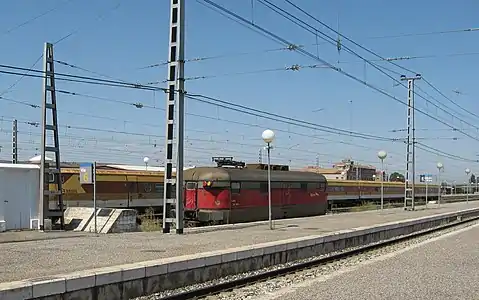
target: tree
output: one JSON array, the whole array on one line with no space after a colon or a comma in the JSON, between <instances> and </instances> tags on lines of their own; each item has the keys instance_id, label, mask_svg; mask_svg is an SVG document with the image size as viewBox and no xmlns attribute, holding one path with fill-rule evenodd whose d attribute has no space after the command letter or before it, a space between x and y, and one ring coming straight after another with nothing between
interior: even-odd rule
<instances>
[{"instance_id":1,"label":"tree","mask_svg":"<svg viewBox=\"0 0 479 300\"><path fill-rule=\"evenodd\" d=\"M476 176L473 174L471 174L470 181L470 183L474 183L475 185L476 181Z\"/></svg>"},{"instance_id":2,"label":"tree","mask_svg":"<svg viewBox=\"0 0 479 300\"><path fill-rule=\"evenodd\" d=\"M394 182L405 182L405 176L398 172L394 172L390 175L389 180L389 181Z\"/></svg>"}]
</instances>

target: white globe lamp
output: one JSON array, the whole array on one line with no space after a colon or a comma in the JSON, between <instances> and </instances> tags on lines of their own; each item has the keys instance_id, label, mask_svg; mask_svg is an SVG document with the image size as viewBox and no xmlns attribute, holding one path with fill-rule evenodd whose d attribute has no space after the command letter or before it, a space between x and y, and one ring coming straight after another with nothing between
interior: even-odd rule
<instances>
[{"instance_id":1,"label":"white globe lamp","mask_svg":"<svg viewBox=\"0 0 479 300\"><path fill-rule=\"evenodd\" d=\"M442 191L441 193L442 187L442 182L441 184L440 174L444 167L443 163L441 162L437 162L436 166L438 170L437 182L438 186L438 203L439 207L441 203L441 199Z\"/></svg>"},{"instance_id":2,"label":"white globe lamp","mask_svg":"<svg viewBox=\"0 0 479 300\"><path fill-rule=\"evenodd\" d=\"M262 135L262 139L263 139L265 143L269 144L273 142L275 137L275 133L271 130L267 129L268 130L263 131Z\"/></svg>"},{"instance_id":3,"label":"white globe lamp","mask_svg":"<svg viewBox=\"0 0 479 300\"><path fill-rule=\"evenodd\" d=\"M471 178L466 178L466 203L468 203L469 197L469 189L470 179ZM470 173L471 172L469 168L466 168L465 171L467 177Z\"/></svg>"},{"instance_id":4,"label":"white globe lamp","mask_svg":"<svg viewBox=\"0 0 479 300\"><path fill-rule=\"evenodd\" d=\"M272 148L270 144L272 143L275 137L275 133L271 130L267 129L268 130L263 131L262 136L263 141L267 144L266 150L267 148L268 168L268 195L269 225L271 231L273 229L272 218L272 210L271 189L271 171L270 154L271 148Z\"/></svg>"},{"instance_id":5,"label":"white globe lamp","mask_svg":"<svg viewBox=\"0 0 479 300\"><path fill-rule=\"evenodd\" d=\"M381 179L380 177L381 183L381 210L383 210L384 206L384 160L387 156L387 152L383 150L380 150L377 154L378 157L381 161Z\"/></svg>"},{"instance_id":6,"label":"white globe lamp","mask_svg":"<svg viewBox=\"0 0 479 300\"><path fill-rule=\"evenodd\" d=\"M387 156L387 152L383 150L379 151L377 155L379 156L377 157L381 160L384 160Z\"/></svg>"},{"instance_id":7,"label":"white globe lamp","mask_svg":"<svg viewBox=\"0 0 479 300\"><path fill-rule=\"evenodd\" d=\"M146 169L148 168L149 158L150 157L144 157L143 161L144 161Z\"/></svg>"}]
</instances>

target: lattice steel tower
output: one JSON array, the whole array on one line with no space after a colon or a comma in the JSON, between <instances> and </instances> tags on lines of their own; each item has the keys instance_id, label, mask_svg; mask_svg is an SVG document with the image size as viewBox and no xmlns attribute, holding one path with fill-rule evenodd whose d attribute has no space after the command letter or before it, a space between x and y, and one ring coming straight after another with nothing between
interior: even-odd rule
<instances>
[{"instance_id":1,"label":"lattice steel tower","mask_svg":"<svg viewBox=\"0 0 479 300\"><path fill-rule=\"evenodd\" d=\"M183 213L184 209L183 194L184 136L184 99L185 95L184 84L184 71L185 13L185 0L171 0L170 11L170 22L169 45L166 109L165 160L164 183L163 214L163 233L169 233L171 224L176 224L176 234L183 234ZM175 113L177 114L176 119L176 181L173 177L173 165ZM176 186L176 197L173 196L173 190L175 184ZM173 204L175 207L175 213L173 216L172 209ZM175 103L177 106L175 111Z\"/></svg>"},{"instance_id":2,"label":"lattice steel tower","mask_svg":"<svg viewBox=\"0 0 479 300\"><path fill-rule=\"evenodd\" d=\"M13 120L12 129L12 162L13 164L17 164L18 162L18 127L17 120L15 119Z\"/></svg>"},{"instance_id":3,"label":"lattice steel tower","mask_svg":"<svg viewBox=\"0 0 479 300\"><path fill-rule=\"evenodd\" d=\"M44 72L43 89L41 146L40 147L41 162L40 183L39 222L40 231L45 229L45 220L51 220L52 225L60 220L60 229L64 229L64 207L62 193L62 185L60 167L61 162L60 155L60 149L58 131L57 108L55 84L55 78L53 48L53 44L49 43L45 43L44 52ZM53 161L49 162L47 158L51 153ZM57 187L52 190L48 187L52 184Z\"/></svg>"},{"instance_id":4,"label":"lattice steel tower","mask_svg":"<svg viewBox=\"0 0 479 300\"><path fill-rule=\"evenodd\" d=\"M404 205L404 209L407 210L410 204L411 211L415 209L415 146L416 142L415 137L415 116L414 93L414 86L415 80L421 80L421 74L417 74L413 77L407 77L404 75L401 76L401 80L407 80L408 96L407 126L406 155L405 189Z\"/></svg>"}]
</instances>

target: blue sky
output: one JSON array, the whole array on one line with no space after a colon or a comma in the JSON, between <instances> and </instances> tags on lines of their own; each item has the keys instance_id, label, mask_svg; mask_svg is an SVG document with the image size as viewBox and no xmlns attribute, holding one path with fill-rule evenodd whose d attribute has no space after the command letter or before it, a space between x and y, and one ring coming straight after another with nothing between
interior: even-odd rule
<instances>
[{"instance_id":1,"label":"blue sky","mask_svg":"<svg viewBox=\"0 0 479 300\"><path fill-rule=\"evenodd\" d=\"M283 68L296 64L307 66L320 63L293 51L264 51L284 47L192 0L188 0L186 10L186 59L222 56L224 57L186 63L186 77L220 75L213 78L186 81L188 93L201 94L330 127L395 138L404 138L404 132L390 132L406 127L406 106L330 69L322 68L304 68L299 71L255 72L261 70ZM30 68L42 54L44 41L54 42L67 35L72 35L55 45L55 59L121 80L144 83L159 81L166 79L166 67L140 68L167 60L168 45L169 1L144 0L140 1L108 0L87 3L79 0L59 1L18 0L4 3L0 12L1 64ZM444 31L477 27L478 1L403 1L399 4L376 0L360 1L317 1L295 0L296 4L345 35L384 57L435 56L426 58L397 61L401 66L417 71L444 94L466 110L479 115L479 106L473 102L479 93L475 71L479 62L479 55L463 53L479 52L478 32L471 32L405 36L393 38L387 36ZM277 132L273 161L298 167L319 164L326 167L347 156L364 163L379 165L376 152L383 149L389 152L386 164L389 171L405 169L405 145L400 142L381 142L331 134L246 115L187 99L186 136L186 162L193 165L210 164L211 156L230 155L245 161L256 162L262 145L261 132L267 127ZM144 156L149 156L154 164L161 164L164 156L163 149L165 94L157 92L70 83L57 81L57 89L107 99L111 101L58 94L62 160L88 161L93 160L121 163L141 164ZM315 47L316 37L283 18L256 1L252 10L251 0L216 0L215 2L249 19L254 16L255 23L296 44L306 45L305 49L362 80L404 101L407 95L405 87L393 86L394 81L344 50L347 46L369 60L376 58L343 39L343 49L339 54L335 46L322 41ZM11 118L19 119L20 159L26 159L34 155L39 144L39 129L24 123L40 120L40 110L16 103L0 99L0 131L1 158L8 159L10 151ZM479 159L478 141L448 127L426 116L416 113L417 136L420 142L448 153L471 159ZM460 109L435 91L423 81L417 81L417 92L456 117L444 113L416 95L416 104L419 109L479 139L478 118ZM42 82L37 78L25 78L9 89L20 77L0 73L0 93L6 98L41 105ZM445 166L444 176L451 180L464 181L466 167L479 174L479 164L442 157L417 149L418 172L436 173L436 162L441 161ZM309 19L281 0L273 1L333 38L337 35ZM96 74L56 64L56 72L101 78ZM401 74L412 75L387 62L375 62L380 66L400 73L387 73L396 78ZM118 102L141 103L146 107L139 109ZM54 10L22 26L17 26L53 8ZM34 68L42 69L41 59ZM231 75L242 72L253 72L245 75Z\"/></svg>"}]
</instances>

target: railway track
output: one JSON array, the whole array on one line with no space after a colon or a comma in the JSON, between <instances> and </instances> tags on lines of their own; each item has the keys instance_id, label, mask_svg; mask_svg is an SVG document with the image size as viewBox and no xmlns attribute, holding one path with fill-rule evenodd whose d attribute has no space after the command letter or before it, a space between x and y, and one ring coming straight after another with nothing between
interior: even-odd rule
<instances>
[{"instance_id":1,"label":"railway track","mask_svg":"<svg viewBox=\"0 0 479 300\"><path fill-rule=\"evenodd\" d=\"M243 276L231 276L234 277L240 277L229 280L218 280L214 282L199 284L196 286L182 288L174 291L166 291L153 296L143 297L141 299L168 300L201 299L207 298L210 299L217 299L213 297L219 294L236 290L263 282L301 272L313 268L343 260L362 254L376 251L379 249L398 244L422 237L428 239L430 235L439 233L443 235L442 231L449 230L455 230L459 227L464 226L469 226L479 221L479 216L465 220L461 220L438 227L433 228L403 236L352 249L346 249L340 252L315 258L305 259L298 262L294 262L284 266L267 268L267 270L259 270ZM220 297L223 299L231 299L227 297ZM235 300L235 297L230 298Z\"/></svg>"}]
</instances>

